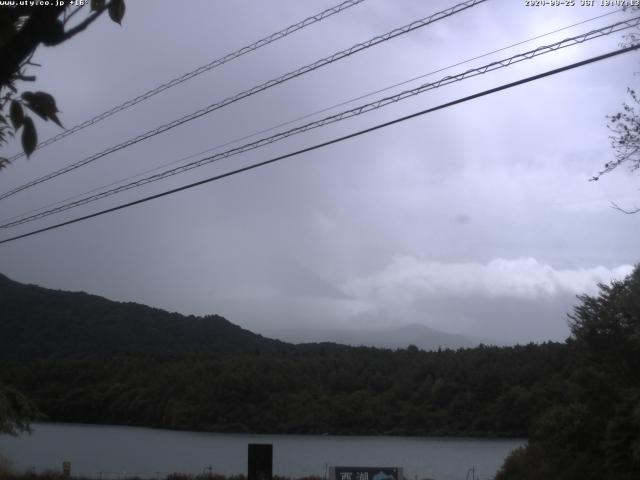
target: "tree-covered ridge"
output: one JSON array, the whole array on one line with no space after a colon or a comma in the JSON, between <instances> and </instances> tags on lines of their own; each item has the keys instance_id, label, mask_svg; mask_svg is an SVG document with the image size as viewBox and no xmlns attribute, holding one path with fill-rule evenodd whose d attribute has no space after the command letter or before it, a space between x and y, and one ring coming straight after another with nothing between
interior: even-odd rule
<instances>
[{"instance_id":1,"label":"tree-covered ridge","mask_svg":"<svg viewBox=\"0 0 640 480\"><path fill-rule=\"evenodd\" d=\"M82 345L71 357L35 355L23 361L9 356L0 361L0 385L25 393L50 420L58 421L139 425L178 429L245 432L368 434L528 436L530 445L511 454L496 478L500 480L559 479L628 480L640 478L640 266L627 279L602 286L597 296L582 295L570 319L572 335L566 342L509 347L485 347L427 352L412 347L396 351L328 344L294 346L282 343L236 351L202 351L198 353L97 355ZM11 283L0 288L0 309L13 304L10 298L26 299L12 290L24 288L35 296L40 290ZM29 312L59 311L56 296L45 291L44 303ZM128 306L85 295L57 292L64 297L99 299L96 305ZM109 325L115 317L107 315Z\"/></svg>"},{"instance_id":2,"label":"tree-covered ridge","mask_svg":"<svg viewBox=\"0 0 640 480\"><path fill-rule=\"evenodd\" d=\"M247 432L293 433L448 435L480 435L525 436L533 417L567 396L563 380L568 348L560 344L550 343L506 348L488 347L455 351L425 352L412 348L396 351L326 345L307 346L289 352L165 357L145 356L121 356L116 358L42 359L29 362L0 362L0 382L12 384L32 398L45 415L54 421L140 425L178 429Z\"/></svg>"},{"instance_id":3,"label":"tree-covered ridge","mask_svg":"<svg viewBox=\"0 0 640 480\"><path fill-rule=\"evenodd\" d=\"M395 351L366 348L350 348L333 344L295 346L253 334L218 317L187 317L137 304L114 302L89 294L58 291L18 283L0 276L0 360L0 384L11 384L27 395L50 420L61 421L139 425L180 429L293 433L355 433L431 435L445 434L526 436L531 418L563 396L561 374L566 363L567 349L561 344L533 345L509 348L484 347L456 351L424 352L414 348ZM557 388L547 385L555 381Z\"/></svg>"},{"instance_id":4,"label":"tree-covered ridge","mask_svg":"<svg viewBox=\"0 0 640 480\"><path fill-rule=\"evenodd\" d=\"M23 359L93 355L110 355L126 353L140 353L173 355L182 353L215 352L275 351L290 347L285 343L269 339L245 330L217 315L201 317L181 315L134 303L114 302L101 297L84 293L60 291L20 284L0 275L0 358L11 359Z\"/></svg>"}]
</instances>

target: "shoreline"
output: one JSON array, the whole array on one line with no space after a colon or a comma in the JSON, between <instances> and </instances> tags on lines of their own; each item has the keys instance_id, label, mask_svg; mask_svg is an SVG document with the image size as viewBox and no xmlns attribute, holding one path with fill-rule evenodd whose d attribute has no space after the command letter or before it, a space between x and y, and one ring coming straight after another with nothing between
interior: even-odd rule
<instances>
[{"instance_id":1,"label":"shoreline","mask_svg":"<svg viewBox=\"0 0 640 480\"><path fill-rule=\"evenodd\" d=\"M338 433L324 432L320 433L282 432L260 432L236 430L226 430L186 429L158 427L144 425L126 424L116 424L52 421L31 422L31 427L34 432L37 425L58 426L88 427L93 428L115 428L138 429L176 433L208 434L213 435L235 435L285 437L307 437L347 438L352 439L361 437L366 438L398 438L414 439L463 440L467 439L475 441L487 440L491 441L502 440L519 440L528 441L528 437L520 435L495 435L479 432L478 435L435 432L431 434L387 433Z\"/></svg>"}]
</instances>

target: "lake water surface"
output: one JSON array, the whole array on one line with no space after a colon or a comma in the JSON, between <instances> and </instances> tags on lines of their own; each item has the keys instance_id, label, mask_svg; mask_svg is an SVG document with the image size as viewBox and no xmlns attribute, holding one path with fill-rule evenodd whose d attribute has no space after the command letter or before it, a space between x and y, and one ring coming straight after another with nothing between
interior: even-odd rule
<instances>
[{"instance_id":1,"label":"lake water surface","mask_svg":"<svg viewBox=\"0 0 640 480\"><path fill-rule=\"evenodd\" d=\"M322 436L228 434L186 432L130 427L47 423L34 425L34 434L16 437L0 436L0 454L9 459L16 470L34 469L38 471L49 469L60 470L63 461L71 461L72 475L111 478L136 475L149 478L162 477L171 472L199 473L209 470L223 474L246 474L247 462L247 443L273 443L273 466L275 475L294 477L313 475L324 476L328 466L378 466L403 467L405 476L410 479L464 480L470 468L475 466L475 478L485 480L493 477L507 455L514 449L524 444L526 440L510 439L436 438L372 436Z\"/></svg>"}]
</instances>

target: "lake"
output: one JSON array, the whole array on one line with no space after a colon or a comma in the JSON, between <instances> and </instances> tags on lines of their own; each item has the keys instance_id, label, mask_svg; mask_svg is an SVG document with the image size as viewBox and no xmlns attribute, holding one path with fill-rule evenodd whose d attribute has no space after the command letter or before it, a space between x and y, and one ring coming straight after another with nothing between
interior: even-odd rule
<instances>
[{"instance_id":1,"label":"lake","mask_svg":"<svg viewBox=\"0 0 640 480\"><path fill-rule=\"evenodd\" d=\"M310 475L324 476L328 466L380 466L403 467L405 476L410 479L464 480L470 468L475 466L475 478L485 480L493 477L505 458L512 450L526 443L525 439L488 439L417 437L277 435L228 434L185 432L132 427L45 423L33 425L33 434L16 437L0 436L0 454L9 459L16 470L34 469L38 471L49 469L60 470L63 461L71 462L72 475L100 478L116 478L135 475L148 478L162 477L171 472L199 473L209 471L226 475L247 473L247 443L273 443L273 467L275 475L298 477Z\"/></svg>"}]
</instances>

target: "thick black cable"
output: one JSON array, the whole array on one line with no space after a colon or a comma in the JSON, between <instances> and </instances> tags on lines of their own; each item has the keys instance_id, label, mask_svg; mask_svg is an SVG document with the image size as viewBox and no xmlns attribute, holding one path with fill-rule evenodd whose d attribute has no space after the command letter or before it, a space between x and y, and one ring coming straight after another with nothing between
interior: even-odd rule
<instances>
[{"instance_id":1,"label":"thick black cable","mask_svg":"<svg viewBox=\"0 0 640 480\"><path fill-rule=\"evenodd\" d=\"M409 98L433 89L502 68L508 67L516 63L601 37L622 30L640 25L640 16L625 21L619 22L547 45L475 68L471 69L459 74L447 76L435 82L431 82L367 104L361 105L339 113L272 135L193 162L126 184L28 216L0 224L0 229L10 228L100 200L119 193L136 188L218 161L265 146L301 133L363 114Z\"/></svg>"},{"instance_id":2,"label":"thick black cable","mask_svg":"<svg viewBox=\"0 0 640 480\"><path fill-rule=\"evenodd\" d=\"M281 39L306 27L363 2L364 0L347 0L333 7L326 9L299 22L261 39L253 43L221 57L182 75L164 83L142 94L99 114L39 143L35 149L41 149L81 130L97 123L119 112L127 109L173 87L242 56ZM25 153L18 153L8 160L12 161L21 157Z\"/></svg>"},{"instance_id":3,"label":"thick black cable","mask_svg":"<svg viewBox=\"0 0 640 480\"><path fill-rule=\"evenodd\" d=\"M626 53L639 49L640 44L634 45L551 70L516 81L505 84L464 97L433 107L364 129L324 142L260 162L166 191L70 220L2 240L0 244L3 244L76 223L153 200L251 170L334 144L430 113L524 84Z\"/></svg>"},{"instance_id":4,"label":"thick black cable","mask_svg":"<svg viewBox=\"0 0 640 480\"><path fill-rule=\"evenodd\" d=\"M402 35L449 17L487 1L488 0L468 0L454 6L410 23L406 25L352 46L346 49L328 56L290 72L215 103L132 138L60 169L33 180L0 195L0 200L4 199L24 190L77 169L108 155L165 132L183 124L201 117L214 111L275 86L283 83L348 57L354 54Z\"/></svg>"},{"instance_id":5,"label":"thick black cable","mask_svg":"<svg viewBox=\"0 0 640 480\"><path fill-rule=\"evenodd\" d=\"M112 187L121 183L191 159L196 157L274 130L354 102L392 89L412 82L488 56L571 28L623 11L623 9L618 9L551 31L509 45L483 54L478 55L438 69L368 93L349 99L298 117L228 141L205 150L182 157L152 168L91 189L31 210L13 215L0 220L0 224L5 224L17 219L23 218L65 203L106 188ZM0 225L2 229L9 225Z\"/></svg>"}]
</instances>

